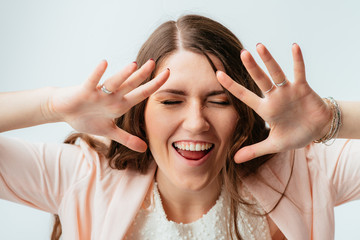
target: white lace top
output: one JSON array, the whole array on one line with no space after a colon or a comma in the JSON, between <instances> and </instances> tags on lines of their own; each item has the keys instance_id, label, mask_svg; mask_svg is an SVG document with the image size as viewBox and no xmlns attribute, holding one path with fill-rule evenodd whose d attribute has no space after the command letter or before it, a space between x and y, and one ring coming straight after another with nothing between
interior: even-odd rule
<instances>
[{"instance_id":1,"label":"white lace top","mask_svg":"<svg viewBox=\"0 0 360 240\"><path fill-rule=\"evenodd\" d=\"M230 214L230 203L226 195L226 191L223 189L219 198L211 209L199 219L191 223L186 224L173 222L168 220L164 211L158 189L155 182L153 190L153 206L147 209L141 209L138 213L125 239L130 240L191 240L195 239L204 240L221 240L230 239L227 232L229 221L228 221ZM238 226L242 239L254 239L271 240L268 224L265 217L257 217L248 213L240 208L238 218Z\"/></svg>"}]
</instances>

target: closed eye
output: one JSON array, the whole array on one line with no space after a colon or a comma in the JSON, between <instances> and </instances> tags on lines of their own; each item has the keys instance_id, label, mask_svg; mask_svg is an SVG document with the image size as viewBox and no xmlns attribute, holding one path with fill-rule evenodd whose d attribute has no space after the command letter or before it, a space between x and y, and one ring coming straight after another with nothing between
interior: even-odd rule
<instances>
[{"instance_id":1,"label":"closed eye","mask_svg":"<svg viewBox=\"0 0 360 240\"><path fill-rule=\"evenodd\" d=\"M162 104L169 105L179 104L183 101L175 100L163 100L165 101L161 101Z\"/></svg>"},{"instance_id":2,"label":"closed eye","mask_svg":"<svg viewBox=\"0 0 360 240\"><path fill-rule=\"evenodd\" d=\"M227 101L208 101L211 103L221 105L229 105L231 104Z\"/></svg>"}]
</instances>

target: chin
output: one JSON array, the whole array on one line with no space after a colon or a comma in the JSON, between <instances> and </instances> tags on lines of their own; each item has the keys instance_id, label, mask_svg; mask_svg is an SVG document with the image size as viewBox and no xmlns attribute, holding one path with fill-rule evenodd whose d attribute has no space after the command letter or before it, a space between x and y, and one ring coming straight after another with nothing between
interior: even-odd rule
<instances>
[{"instance_id":1,"label":"chin","mask_svg":"<svg viewBox=\"0 0 360 240\"><path fill-rule=\"evenodd\" d=\"M174 183L176 186L185 191L195 192L202 191L214 181L214 179L210 179L210 176L184 176L183 174L179 176L178 175L176 183Z\"/></svg>"}]
</instances>

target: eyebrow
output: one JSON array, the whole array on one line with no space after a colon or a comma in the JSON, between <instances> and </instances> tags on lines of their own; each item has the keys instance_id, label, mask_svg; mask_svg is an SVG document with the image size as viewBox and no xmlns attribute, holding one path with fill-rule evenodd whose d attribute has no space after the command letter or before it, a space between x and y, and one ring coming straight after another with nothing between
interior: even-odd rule
<instances>
[{"instance_id":1,"label":"eyebrow","mask_svg":"<svg viewBox=\"0 0 360 240\"><path fill-rule=\"evenodd\" d=\"M163 93L167 93L179 95L185 96L187 95L185 91L174 89L164 89L159 91L155 94ZM210 92L206 94L206 97L214 96L218 95L225 94L225 91L223 90L219 90L215 91L210 91Z\"/></svg>"}]
</instances>

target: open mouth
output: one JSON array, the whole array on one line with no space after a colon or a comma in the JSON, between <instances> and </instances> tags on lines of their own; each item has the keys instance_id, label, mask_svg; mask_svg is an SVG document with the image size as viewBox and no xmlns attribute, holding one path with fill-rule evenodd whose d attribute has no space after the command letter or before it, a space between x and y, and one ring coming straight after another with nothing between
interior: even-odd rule
<instances>
[{"instance_id":1,"label":"open mouth","mask_svg":"<svg viewBox=\"0 0 360 240\"><path fill-rule=\"evenodd\" d=\"M180 155L189 160L197 160L201 159L205 156L213 149L214 145L215 144L203 142L194 142L178 141L180 142L175 142L172 144L175 149Z\"/></svg>"}]
</instances>

